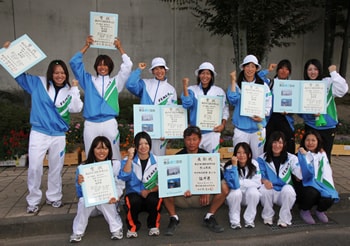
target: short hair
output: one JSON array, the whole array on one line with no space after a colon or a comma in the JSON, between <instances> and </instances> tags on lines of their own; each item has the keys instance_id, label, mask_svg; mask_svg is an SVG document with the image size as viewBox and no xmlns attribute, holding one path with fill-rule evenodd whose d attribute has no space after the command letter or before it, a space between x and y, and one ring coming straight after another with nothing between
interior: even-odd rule
<instances>
[{"instance_id":1,"label":"short hair","mask_svg":"<svg viewBox=\"0 0 350 246\"><path fill-rule=\"evenodd\" d=\"M184 138L192 135L193 134L197 135L201 140L202 136L200 128L196 126L190 126L188 127L184 130L183 136Z\"/></svg>"},{"instance_id":2,"label":"short hair","mask_svg":"<svg viewBox=\"0 0 350 246\"><path fill-rule=\"evenodd\" d=\"M272 160L273 155L272 146L273 142L278 141L281 139L282 139L283 143L283 147L282 151L280 155L282 159L281 160L283 164L288 158L287 145L286 138L283 132L279 131L274 131L270 136L267 143L266 144L266 148L265 157L267 162L271 162Z\"/></svg>"},{"instance_id":3,"label":"short hair","mask_svg":"<svg viewBox=\"0 0 350 246\"><path fill-rule=\"evenodd\" d=\"M321 135L315 130L311 130L313 129L309 130L304 134L304 135L300 143L300 147L302 147L306 150L308 150L305 146L305 141L307 136L310 135L314 135L316 137L318 144L317 142L317 146L314 152L315 153L320 152L323 146L323 141Z\"/></svg>"},{"instance_id":4,"label":"short hair","mask_svg":"<svg viewBox=\"0 0 350 246\"><path fill-rule=\"evenodd\" d=\"M317 78L315 79L318 80L322 80L322 75L323 71L321 62L319 60L315 59L311 59L307 61L304 66L304 79L306 80L310 80L310 79L307 73L308 68L311 64L315 66L318 69L319 73Z\"/></svg>"},{"instance_id":5,"label":"short hair","mask_svg":"<svg viewBox=\"0 0 350 246\"><path fill-rule=\"evenodd\" d=\"M64 71L66 78L64 82L64 85L68 84L70 88L69 77L69 72L67 66L64 61L60 60L54 60L52 61L51 61L48 67L46 75L47 84L46 85L48 91L50 83L51 80L54 84L53 77L53 75L55 67L57 66L61 66Z\"/></svg>"},{"instance_id":6,"label":"short hair","mask_svg":"<svg viewBox=\"0 0 350 246\"><path fill-rule=\"evenodd\" d=\"M142 132L137 133L134 138L134 144L136 149L135 153L135 155L137 151L140 144L140 140L143 138L144 140L145 138L150 148L151 151L152 146L152 142L151 138L147 132L142 131Z\"/></svg>"},{"instance_id":7,"label":"short hair","mask_svg":"<svg viewBox=\"0 0 350 246\"><path fill-rule=\"evenodd\" d=\"M103 61L104 63L108 68L108 74L109 76L112 72L114 68L114 64L111 58L107 55L104 55L102 54L98 56L95 61L94 68L96 72L97 76L98 75L97 68L100 64L102 64Z\"/></svg>"},{"instance_id":8,"label":"short hair","mask_svg":"<svg viewBox=\"0 0 350 246\"><path fill-rule=\"evenodd\" d=\"M286 67L289 71L290 75L292 72L292 67L291 63L288 59L284 59L280 61L277 65L276 72L280 69L284 67Z\"/></svg>"},{"instance_id":9,"label":"short hair","mask_svg":"<svg viewBox=\"0 0 350 246\"><path fill-rule=\"evenodd\" d=\"M92 163L96 162L95 156L94 154L94 150L100 143L104 146L107 147L109 152L108 153L106 160L111 160L113 155L113 152L111 144L108 138L104 136L98 136L96 137L95 137L91 144L86 161L84 162L87 163Z\"/></svg>"}]
</instances>

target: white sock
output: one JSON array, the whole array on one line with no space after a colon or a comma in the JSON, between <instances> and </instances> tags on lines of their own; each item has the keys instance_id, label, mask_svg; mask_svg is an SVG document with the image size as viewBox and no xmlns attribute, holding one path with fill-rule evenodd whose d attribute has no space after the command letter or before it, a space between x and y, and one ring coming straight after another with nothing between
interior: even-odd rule
<instances>
[{"instance_id":1,"label":"white sock","mask_svg":"<svg viewBox=\"0 0 350 246\"><path fill-rule=\"evenodd\" d=\"M178 215L173 215L170 217L174 217L178 222L179 220L179 219Z\"/></svg>"},{"instance_id":2,"label":"white sock","mask_svg":"<svg viewBox=\"0 0 350 246\"><path fill-rule=\"evenodd\" d=\"M209 216L215 215L211 213L207 213L205 217L205 219L209 219L211 217Z\"/></svg>"}]
</instances>

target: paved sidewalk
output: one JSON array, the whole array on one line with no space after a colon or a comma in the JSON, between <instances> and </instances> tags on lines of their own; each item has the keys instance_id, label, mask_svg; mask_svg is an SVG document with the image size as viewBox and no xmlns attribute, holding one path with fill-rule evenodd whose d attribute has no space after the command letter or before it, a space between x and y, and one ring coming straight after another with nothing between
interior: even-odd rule
<instances>
[{"instance_id":1,"label":"paved sidewalk","mask_svg":"<svg viewBox=\"0 0 350 246\"><path fill-rule=\"evenodd\" d=\"M61 208L53 208L45 203L45 195L43 195L40 212L36 215L26 213L27 177L27 168L23 167L0 167L0 245L9 238L16 238L17 241L21 237L32 235L32 231L36 230L34 234L42 235L37 231L43 230L43 236L49 230L41 227L51 226L50 232L59 234L66 243L71 232L71 227L76 210L77 204L74 181L77 166L65 166L63 170L63 201L65 205ZM190 209L178 211L181 221L181 226L174 237L167 237L162 234L168 223L168 218L165 208L162 212L161 227L161 237L152 239L154 243L148 243L152 240L137 241L145 245L152 244L160 245L169 243L178 244L202 241L201 245L209 245L208 242L212 241L221 240L229 242L232 237L236 238L235 232L229 228L227 206L224 205L219 211L216 216L219 223L225 226L225 232L218 234L210 232L205 228L201 229L201 224L202 218L206 212L206 208L200 209ZM281 229L288 233L292 232L305 233L305 225L310 230L329 229L337 233L337 227L347 228L349 232L350 224L350 156L332 156L332 168L336 187L341 196L341 202L333 206L328 213L331 223L320 228L320 224L312 226L304 224L299 217L297 212L293 212L293 226L289 229ZM271 235L271 229L278 232L282 230L276 227L267 229L262 223L259 210L256 219L256 228L251 230L245 229L240 230L240 236L253 237L260 235ZM90 230L104 231L104 238L108 238L108 228L105 222L103 218L93 218L103 224L103 228L94 227L94 222L89 223L87 232L89 232L90 237L94 235L98 237L97 232ZM47 181L47 167L44 167L44 173L42 183L44 193L46 189ZM38 222L41 226L40 229L33 225ZM142 234L148 234L144 225ZM92 246L95 237L91 237L90 240ZM141 236L134 241L142 240ZM117 242L121 245L130 245L122 243ZM101 242L96 239L97 245ZM130 241L124 238L125 243ZM145 225L145 219L141 222ZM150 238L147 235L143 238ZM52 229L52 224L56 225ZM124 214L122 216L124 222Z\"/></svg>"}]
</instances>

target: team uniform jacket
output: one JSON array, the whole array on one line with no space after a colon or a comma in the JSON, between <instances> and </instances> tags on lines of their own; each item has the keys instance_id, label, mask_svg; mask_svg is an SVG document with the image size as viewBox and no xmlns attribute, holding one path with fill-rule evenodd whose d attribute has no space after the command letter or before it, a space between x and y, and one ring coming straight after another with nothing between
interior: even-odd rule
<instances>
[{"instance_id":1,"label":"team uniform jacket","mask_svg":"<svg viewBox=\"0 0 350 246\"><path fill-rule=\"evenodd\" d=\"M123 62L120 67L120 70L116 76L112 77L107 75L105 76L98 75L97 77L92 75L85 70L83 59L83 55L81 52L77 52L70 61L70 65L74 74L80 85L84 89L85 95L84 103L85 102L83 115L86 120L94 122L103 122L114 118L119 115L119 104L118 100L119 94L122 91L129 76L133 65L131 59L125 54L122 55Z\"/></svg>"},{"instance_id":2,"label":"team uniform jacket","mask_svg":"<svg viewBox=\"0 0 350 246\"><path fill-rule=\"evenodd\" d=\"M196 126L197 110L198 98L199 96L203 96L204 94L201 84L199 85L195 85L188 87L188 90L189 96L184 96L183 93L181 95L182 105L185 109L189 109L190 115L190 125ZM227 120L229 116L229 111L228 104L224 90L217 86L213 85L212 85L208 91L206 96L217 96L222 98L222 119L223 119ZM210 132L208 131L201 131L204 133Z\"/></svg>"},{"instance_id":3,"label":"team uniform jacket","mask_svg":"<svg viewBox=\"0 0 350 246\"><path fill-rule=\"evenodd\" d=\"M132 72L126 84L126 88L134 95L140 98L140 104L151 105L166 105L177 104L177 95L176 91L174 87L168 83L167 78L163 81L157 80L156 78L148 79L141 79L141 74L142 70L139 68Z\"/></svg>"},{"instance_id":4,"label":"team uniform jacket","mask_svg":"<svg viewBox=\"0 0 350 246\"><path fill-rule=\"evenodd\" d=\"M258 161L261 172L262 179L265 179L270 181L273 185L273 189L277 191L281 191L282 187L286 184L288 184L292 185L292 174L294 174L297 178L301 180L302 178L301 170L298 162L298 158L295 155L288 153L288 157L286 162L285 163L281 163L278 174L277 175L275 167L273 163L273 162L268 163L267 161L266 163L265 156L264 158L265 153L259 157L257 161Z\"/></svg>"},{"instance_id":5,"label":"team uniform jacket","mask_svg":"<svg viewBox=\"0 0 350 246\"><path fill-rule=\"evenodd\" d=\"M124 172L123 170L125 165L127 161L127 158L123 159L121 163L121 168L119 173L118 178L126 182L126 187L126 191L125 189L126 194L133 193L141 194L141 190L147 190L146 185L150 180L155 178L158 174L157 169L157 161L156 157L151 152L143 175L142 174L141 162L136 154L133 159L132 164L132 170L129 172Z\"/></svg>"},{"instance_id":6,"label":"team uniform jacket","mask_svg":"<svg viewBox=\"0 0 350 246\"><path fill-rule=\"evenodd\" d=\"M321 196L327 198L331 198L335 200L335 202L339 201L339 196L335 188L332 175L332 170L331 168L325 152L313 153L309 152L305 155L303 155L298 151L298 157L300 165L302 171L302 175L303 179L302 180L303 186L310 186L314 188L320 192Z\"/></svg>"},{"instance_id":7,"label":"team uniform jacket","mask_svg":"<svg viewBox=\"0 0 350 246\"><path fill-rule=\"evenodd\" d=\"M46 90L46 78L23 73L17 77L15 79L20 86L31 95L32 106L31 107L30 122L33 130L51 136L64 136L66 131L69 129L70 117L70 113L76 113L80 112L83 106L83 103L80 99L80 95L78 87L75 86L70 88L68 85L60 89L55 99L56 92L52 81L50 81L49 91Z\"/></svg>"},{"instance_id":8,"label":"team uniform jacket","mask_svg":"<svg viewBox=\"0 0 350 246\"><path fill-rule=\"evenodd\" d=\"M327 92L329 91L332 86L332 93L333 97L342 97L346 94L348 90L348 86L345 79L338 73L334 71L330 73L331 77L327 77L323 79L323 80L327 82ZM300 115L303 119L305 124L315 129L321 130L335 128L339 122L335 120L329 115L327 114L322 114L327 124L323 126L316 126L315 118L316 118L314 114L300 114ZM314 112L317 113L319 112Z\"/></svg>"},{"instance_id":9,"label":"team uniform jacket","mask_svg":"<svg viewBox=\"0 0 350 246\"><path fill-rule=\"evenodd\" d=\"M245 175L240 176L238 172L238 167L236 166L230 165L224 169L224 177L229 188L235 190L240 188L243 192L244 191L251 187L256 187L258 190L261 185L261 173L257 161L253 160L252 159L252 164L256 166L256 173L251 177L247 177L249 171L247 166L246 168L245 166Z\"/></svg>"},{"instance_id":10,"label":"team uniform jacket","mask_svg":"<svg viewBox=\"0 0 350 246\"><path fill-rule=\"evenodd\" d=\"M240 114L241 100L241 91L237 84L236 87L236 91L234 92L230 90L232 89L228 89L227 94L227 100L228 100L230 104L234 106L234 110L232 118L232 124L239 129L243 131L248 133L252 133L256 132L260 130L259 125L261 125L264 129L266 126L266 121L265 117L261 122L256 122L249 117L247 116L243 116ZM269 116L270 114L271 109L272 105L272 96L269 87L264 83L266 95L265 93L265 116Z\"/></svg>"}]
</instances>

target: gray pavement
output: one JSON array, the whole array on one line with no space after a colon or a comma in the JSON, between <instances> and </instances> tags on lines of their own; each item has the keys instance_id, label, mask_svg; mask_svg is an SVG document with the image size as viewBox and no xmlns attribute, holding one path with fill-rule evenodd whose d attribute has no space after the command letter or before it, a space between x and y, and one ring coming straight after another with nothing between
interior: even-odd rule
<instances>
[{"instance_id":1,"label":"gray pavement","mask_svg":"<svg viewBox=\"0 0 350 246\"><path fill-rule=\"evenodd\" d=\"M138 239L129 239L125 238L117 242L109 239L109 232L107 224L102 216L92 217L89 222L88 228L81 244L86 245L111 245L117 243L121 245L211 245L215 244L222 245L236 244L243 245L251 245L259 243L261 245L291 245L297 243L304 245L342 245L350 243L350 156L332 156L332 162L333 174L336 187L342 199L327 212L330 222L326 224L307 225L300 219L296 205L293 210L293 225L285 229L274 226L270 227L263 225L260 215L261 208L259 208L256 220L256 227L252 229L231 230L229 226L227 205L223 205L216 215L217 221L225 227L225 232L216 234L210 231L202 225L202 219L208 208L178 210L181 223L174 236L170 237L162 234L167 226L169 218L164 208L162 212L161 225L161 236L152 238L147 235L146 220L146 214L141 214L141 222L143 226L140 231ZM69 245L69 237L71 233L72 223L76 212L77 204L74 181L76 166L65 166L63 170L63 201L65 205L60 208L53 208L45 203L45 195L42 201L39 213L35 215L26 213L27 175L27 167L0 167L0 246L5 245ZM47 166L44 173L42 183L43 194L45 193L47 180ZM124 221L125 215L123 209L121 215Z\"/></svg>"}]
</instances>

